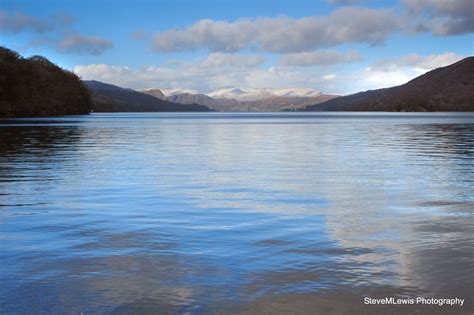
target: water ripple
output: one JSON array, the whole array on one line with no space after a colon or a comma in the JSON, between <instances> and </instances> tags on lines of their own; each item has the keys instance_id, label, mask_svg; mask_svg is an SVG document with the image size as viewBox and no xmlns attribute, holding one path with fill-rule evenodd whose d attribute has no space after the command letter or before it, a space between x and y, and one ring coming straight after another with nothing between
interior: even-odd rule
<instances>
[{"instance_id":1,"label":"water ripple","mask_svg":"<svg viewBox=\"0 0 474 315\"><path fill-rule=\"evenodd\" d=\"M391 114L387 113L243 114L195 113L131 113L33 119L0 120L0 267L0 313L34 313L38 310L54 313L122 313L159 308L173 313L206 312L219 303L247 302L266 294L285 294L338 291L367 291L390 287L399 294L471 295L473 279L474 141L474 115L466 113Z\"/></svg>"}]
</instances>

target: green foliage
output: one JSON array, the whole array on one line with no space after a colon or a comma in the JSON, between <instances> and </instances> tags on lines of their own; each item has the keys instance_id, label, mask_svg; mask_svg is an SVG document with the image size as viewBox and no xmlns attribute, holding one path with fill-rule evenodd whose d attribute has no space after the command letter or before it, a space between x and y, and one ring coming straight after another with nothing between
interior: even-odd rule
<instances>
[{"instance_id":1,"label":"green foliage","mask_svg":"<svg viewBox=\"0 0 474 315\"><path fill-rule=\"evenodd\" d=\"M16 52L0 46L0 117L20 117L43 116L77 114L85 114L89 113L92 107L92 103L89 91L78 77L73 73L60 68L44 57L40 56L33 56L29 58L23 58Z\"/></svg>"}]
</instances>

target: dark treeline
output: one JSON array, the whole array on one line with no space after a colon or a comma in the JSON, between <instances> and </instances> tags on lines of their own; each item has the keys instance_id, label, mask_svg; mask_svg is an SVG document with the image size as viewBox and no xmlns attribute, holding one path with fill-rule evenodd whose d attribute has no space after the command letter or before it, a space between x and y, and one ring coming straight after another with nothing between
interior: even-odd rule
<instances>
[{"instance_id":1,"label":"dark treeline","mask_svg":"<svg viewBox=\"0 0 474 315\"><path fill-rule=\"evenodd\" d=\"M16 52L0 46L0 117L21 117L44 116L76 114L88 114L92 108L90 93L80 79L74 73L65 70L50 62L47 58L40 56L33 56L25 59Z\"/></svg>"}]
</instances>

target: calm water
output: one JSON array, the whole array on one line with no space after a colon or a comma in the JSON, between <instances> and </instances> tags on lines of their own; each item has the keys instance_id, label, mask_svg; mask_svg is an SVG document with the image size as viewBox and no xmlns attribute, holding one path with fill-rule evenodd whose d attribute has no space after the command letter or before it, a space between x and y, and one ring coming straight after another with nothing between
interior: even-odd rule
<instances>
[{"instance_id":1,"label":"calm water","mask_svg":"<svg viewBox=\"0 0 474 315\"><path fill-rule=\"evenodd\" d=\"M390 288L402 295L419 295L441 297L474 297L474 114L463 113L403 114L326 113L238 114L201 113L197 114L129 113L0 121L0 313L92 313L129 310L138 305L153 304L162 312L207 312L227 304L246 304L257 298L272 295L321 294L325 292L362 292L379 288Z\"/></svg>"}]
</instances>

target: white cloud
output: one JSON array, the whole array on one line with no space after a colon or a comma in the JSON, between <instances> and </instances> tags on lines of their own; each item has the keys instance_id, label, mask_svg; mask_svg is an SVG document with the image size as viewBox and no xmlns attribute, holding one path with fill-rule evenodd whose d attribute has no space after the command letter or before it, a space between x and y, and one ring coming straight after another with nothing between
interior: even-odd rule
<instances>
[{"instance_id":1,"label":"white cloud","mask_svg":"<svg viewBox=\"0 0 474 315\"><path fill-rule=\"evenodd\" d=\"M419 20L416 27L417 31L429 31L436 35L456 35L474 32L474 2L470 0L403 0L403 2L410 14L416 17L417 15Z\"/></svg>"},{"instance_id":2,"label":"white cloud","mask_svg":"<svg viewBox=\"0 0 474 315\"><path fill-rule=\"evenodd\" d=\"M251 19L242 19L231 22L210 20L201 20L185 29L175 29L158 32L154 37L152 45L154 50L158 52L165 52L188 51L200 49L206 49L216 52L234 52L250 48L264 51L281 53L310 51L318 47L333 46L344 43L359 43L380 44L392 33L398 30L400 26L394 13L388 9L375 9L356 7L344 7L338 9L326 16L310 16L297 19L283 16L274 18L266 17Z\"/></svg>"},{"instance_id":3,"label":"white cloud","mask_svg":"<svg viewBox=\"0 0 474 315\"><path fill-rule=\"evenodd\" d=\"M362 56L354 51L350 51L346 53L342 53L337 51L315 51L311 52L307 52L287 54L282 56L279 61L281 65L298 66L323 65L332 65L342 63L348 63L362 60Z\"/></svg>"},{"instance_id":4,"label":"white cloud","mask_svg":"<svg viewBox=\"0 0 474 315\"><path fill-rule=\"evenodd\" d=\"M262 71L258 68L264 61L264 57L253 55L240 55L220 53L213 53L202 60L194 63L193 62L178 60L170 60L163 65L158 67L154 66L135 68L124 66L114 66L103 64L82 65L74 67L74 72L84 79L93 79L126 87L139 88L165 87L176 88L190 88L202 91L206 91L228 85L240 85L245 84L247 76L254 71Z\"/></svg>"},{"instance_id":5,"label":"white cloud","mask_svg":"<svg viewBox=\"0 0 474 315\"><path fill-rule=\"evenodd\" d=\"M133 31L130 35L132 39L137 40L145 40L149 38L150 36L149 32L142 30L135 30L137 31Z\"/></svg>"},{"instance_id":6,"label":"white cloud","mask_svg":"<svg viewBox=\"0 0 474 315\"><path fill-rule=\"evenodd\" d=\"M96 80L124 87L129 87L137 89L152 88L184 88L196 90L206 93L225 86L238 86L244 88L261 88L265 87L284 88L292 86L312 88L325 91L324 83L329 81L322 79L322 74L318 75L313 71L308 71L302 68L283 67L273 66L265 69L259 66L249 66L245 68L234 67L227 65L223 68L214 64L210 64L204 60L194 65L184 62L180 64L171 66L166 64L158 67L142 67L136 68L124 66L116 66L101 64L79 65L74 68L74 72L85 80Z\"/></svg>"},{"instance_id":7,"label":"white cloud","mask_svg":"<svg viewBox=\"0 0 474 315\"><path fill-rule=\"evenodd\" d=\"M257 88L270 87L274 88L303 87L312 88L328 93L345 94L370 89L392 86L402 84L434 68L448 65L462 58L454 53L449 52L444 54L423 56L412 54L393 59L382 60L374 63L365 69L345 71L341 69L332 69L331 73L321 72L316 68L308 67L278 66L262 67L261 61L256 55L242 55L215 53L196 63L179 61L175 60L171 65L167 63L158 67L142 67L138 68L100 64L82 65L74 68L74 72L84 79L89 80L93 79L121 86L139 89L146 88L185 88L208 92L226 86L236 86L244 88Z\"/></svg>"},{"instance_id":8,"label":"white cloud","mask_svg":"<svg viewBox=\"0 0 474 315\"><path fill-rule=\"evenodd\" d=\"M32 30L38 33L43 33L52 29L52 26L50 22L36 17L27 15L20 12L8 13L10 12L2 11L0 10L0 32L19 33L26 30Z\"/></svg>"},{"instance_id":9,"label":"white cloud","mask_svg":"<svg viewBox=\"0 0 474 315\"><path fill-rule=\"evenodd\" d=\"M398 58L386 59L380 60L376 62L371 66L372 70L387 72L392 72L399 69L408 68L420 72L424 72L440 67L446 66L462 59L463 57L453 52L449 52L441 54L434 54L426 56L422 56L417 54L411 54L403 56Z\"/></svg>"},{"instance_id":10,"label":"white cloud","mask_svg":"<svg viewBox=\"0 0 474 315\"><path fill-rule=\"evenodd\" d=\"M448 52L443 54L436 54L424 56L416 54L411 54L396 58L380 60L365 69L360 75L366 87L370 89L388 87L403 84L416 77L436 68L447 66L460 60L464 57L451 52Z\"/></svg>"},{"instance_id":11,"label":"white cloud","mask_svg":"<svg viewBox=\"0 0 474 315\"><path fill-rule=\"evenodd\" d=\"M207 58L198 64L201 68L232 67L243 68L254 67L259 65L263 63L265 59L263 57L255 55L241 55L221 53L211 53Z\"/></svg>"},{"instance_id":12,"label":"white cloud","mask_svg":"<svg viewBox=\"0 0 474 315\"><path fill-rule=\"evenodd\" d=\"M325 80L333 80L337 77L336 76L335 74L327 74L323 76L322 79Z\"/></svg>"},{"instance_id":13,"label":"white cloud","mask_svg":"<svg viewBox=\"0 0 474 315\"><path fill-rule=\"evenodd\" d=\"M345 6L337 8L329 14L319 16L315 15L298 18L283 16L240 19L232 21L205 19L200 20L185 28L178 28L165 30L158 32L153 36L152 49L157 52L167 52L190 51L203 49L213 52L235 52L249 49L268 52L287 53L309 52L319 48L351 43L382 44L388 36L396 32L415 33L429 31L436 35L453 35L474 32L474 20L473 16L474 4L473 0L402 0L405 11L399 11L388 8L371 8L356 6ZM329 0L330 3L347 5L362 2L357 0Z\"/></svg>"},{"instance_id":14,"label":"white cloud","mask_svg":"<svg viewBox=\"0 0 474 315\"><path fill-rule=\"evenodd\" d=\"M71 26L75 20L73 17L63 13L41 18L32 16L19 12L9 12L0 10L0 33L6 33L15 34L29 31L33 33L29 45L32 46L50 46L55 48L59 53L70 53L85 54L100 55L106 50L112 48L113 44L110 40L97 36L92 36L84 35L72 30Z\"/></svg>"},{"instance_id":15,"label":"white cloud","mask_svg":"<svg viewBox=\"0 0 474 315\"><path fill-rule=\"evenodd\" d=\"M75 33L71 33L66 35L59 41L55 45L56 49L60 52L73 53L77 53L79 54L86 53L94 55L101 55L104 51L113 47L112 41L102 38L98 36L86 36Z\"/></svg>"},{"instance_id":16,"label":"white cloud","mask_svg":"<svg viewBox=\"0 0 474 315\"><path fill-rule=\"evenodd\" d=\"M367 67L364 72L361 73L361 79L366 87L365 90L370 89L375 89L395 86L403 84L407 82L411 79L417 76L413 70L407 69L398 69L390 71L382 71L374 69Z\"/></svg>"}]
</instances>

